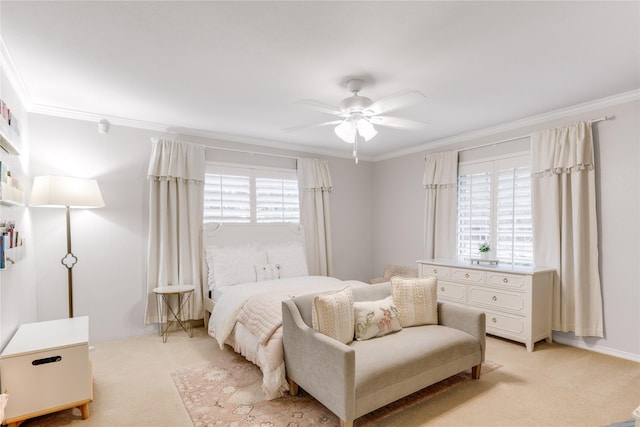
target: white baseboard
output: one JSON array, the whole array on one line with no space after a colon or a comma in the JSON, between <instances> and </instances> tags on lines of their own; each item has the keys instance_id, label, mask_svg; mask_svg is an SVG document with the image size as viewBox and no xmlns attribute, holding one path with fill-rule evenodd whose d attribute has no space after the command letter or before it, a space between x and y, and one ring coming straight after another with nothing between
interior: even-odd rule
<instances>
[{"instance_id":1,"label":"white baseboard","mask_svg":"<svg viewBox=\"0 0 640 427\"><path fill-rule=\"evenodd\" d=\"M565 337L554 334L553 338L554 342L570 346L592 351L636 362L640 362L640 354L634 354L598 345L588 344L583 341L576 338Z\"/></svg>"}]
</instances>

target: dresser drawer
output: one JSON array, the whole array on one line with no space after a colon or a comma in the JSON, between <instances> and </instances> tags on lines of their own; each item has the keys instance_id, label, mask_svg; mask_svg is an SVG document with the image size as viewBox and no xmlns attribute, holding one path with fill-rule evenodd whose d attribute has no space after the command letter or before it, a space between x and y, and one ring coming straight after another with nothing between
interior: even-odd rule
<instances>
[{"instance_id":1,"label":"dresser drawer","mask_svg":"<svg viewBox=\"0 0 640 427\"><path fill-rule=\"evenodd\" d=\"M525 308L525 300L524 295L520 294L509 293L504 291L475 287L470 287L469 292L469 303L470 305L494 308L502 310L508 310L520 314L524 314Z\"/></svg>"},{"instance_id":2,"label":"dresser drawer","mask_svg":"<svg viewBox=\"0 0 640 427\"><path fill-rule=\"evenodd\" d=\"M525 319L520 317L506 315L502 313L498 313L489 310L485 311L486 319L486 332L500 336L508 335L509 336L525 336Z\"/></svg>"},{"instance_id":3,"label":"dresser drawer","mask_svg":"<svg viewBox=\"0 0 640 427\"><path fill-rule=\"evenodd\" d=\"M483 285L485 284L485 272L483 271L467 269L453 269L451 273L451 279L454 281L463 283Z\"/></svg>"},{"instance_id":4,"label":"dresser drawer","mask_svg":"<svg viewBox=\"0 0 640 427\"><path fill-rule=\"evenodd\" d=\"M431 276L436 277L440 280L448 280L450 277L450 273L451 269L447 267L444 267L436 265L426 265L422 264L421 267L421 276L424 277Z\"/></svg>"},{"instance_id":5,"label":"dresser drawer","mask_svg":"<svg viewBox=\"0 0 640 427\"><path fill-rule=\"evenodd\" d=\"M511 290L521 291L525 291L528 280L528 276L524 275L507 274L499 272L487 272L487 285L492 286L500 287Z\"/></svg>"},{"instance_id":6,"label":"dresser drawer","mask_svg":"<svg viewBox=\"0 0 640 427\"><path fill-rule=\"evenodd\" d=\"M465 291L466 289L465 285L455 284L456 283L440 282L439 280L437 287L437 296L438 300L449 301L464 304L466 299L465 297L466 293Z\"/></svg>"}]
</instances>

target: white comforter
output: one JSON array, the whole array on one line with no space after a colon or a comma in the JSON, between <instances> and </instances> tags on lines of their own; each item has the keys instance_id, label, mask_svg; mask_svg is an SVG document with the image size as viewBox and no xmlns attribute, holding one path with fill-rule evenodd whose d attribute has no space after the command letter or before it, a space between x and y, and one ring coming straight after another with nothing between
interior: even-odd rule
<instances>
[{"instance_id":1,"label":"white comforter","mask_svg":"<svg viewBox=\"0 0 640 427\"><path fill-rule=\"evenodd\" d=\"M227 342L232 341L234 350L242 354L260 367L263 373L263 390L268 400L281 396L288 388L285 377L282 341L282 325L281 302L285 299L311 293L342 289L347 286L364 286L364 282L346 281L324 276L306 276L235 285L225 290L216 302L208 326L209 334L216 339L221 349ZM247 348L243 348L243 344L230 339L235 327L245 329L253 335L259 344L259 352Z\"/></svg>"}]
</instances>

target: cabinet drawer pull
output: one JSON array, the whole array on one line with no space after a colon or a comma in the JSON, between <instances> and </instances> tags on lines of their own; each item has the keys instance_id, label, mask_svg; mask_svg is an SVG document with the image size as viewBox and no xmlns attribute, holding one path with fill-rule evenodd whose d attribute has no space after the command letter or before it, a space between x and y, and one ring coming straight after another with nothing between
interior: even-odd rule
<instances>
[{"instance_id":1,"label":"cabinet drawer pull","mask_svg":"<svg viewBox=\"0 0 640 427\"><path fill-rule=\"evenodd\" d=\"M493 301L497 301L497 297L494 295L492 298Z\"/></svg>"},{"instance_id":2,"label":"cabinet drawer pull","mask_svg":"<svg viewBox=\"0 0 640 427\"><path fill-rule=\"evenodd\" d=\"M492 319L493 324L494 323L498 322L497 321L497 320L494 316Z\"/></svg>"},{"instance_id":3,"label":"cabinet drawer pull","mask_svg":"<svg viewBox=\"0 0 640 427\"><path fill-rule=\"evenodd\" d=\"M505 284L509 282L507 281L509 281L507 277L503 278L503 281Z\"/></svg>"},{"instance_id":4,"label":"cabinet drawer pull","mask_svg":"<svg viewBox=\"0 0 640 427\"><path fill-rule=\"evenodd\" d=\"M465 273L464 277L467 278L469 278L469 274L467 273Z\"/></svg>"},{"instance_id":5,"label":"cabinet drawer pull","mask_svg":"<svg viewBox=\"0 0 640 427\"><path fill-rule=\"evenodd\" d=\"M436 274L437 274L438 270L437 269L433 269L433 273Z\"/></svg>"},{"instance_id":6,"label":"cabinet drawer pull","mask_svg":"<svg viewBox=\"0 0 640 427\"><path fill-rule=\"evenodd\" d=\"M52 363L59 362L62 360L62 356L56 355L58 356L53 356L40 359L37 359L32 361L32 365L35 366Z\"/></svg>"},{"instance_id":7,"label":"cabinet drawer pull","mask_svg":"<svg viewBox=\"0 0 640 427\"><path fill-rule=\"evenodd\" d=\"M442 286L440 289L441 292L444 292L445 290L444 286L443 288Z\"/></svg>"}]
</instances>

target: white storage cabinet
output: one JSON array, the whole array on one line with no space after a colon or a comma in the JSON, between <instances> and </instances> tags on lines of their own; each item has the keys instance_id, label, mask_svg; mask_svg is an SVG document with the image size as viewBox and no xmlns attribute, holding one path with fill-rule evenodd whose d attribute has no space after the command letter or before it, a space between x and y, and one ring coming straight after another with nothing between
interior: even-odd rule
<instances>
[{"instance_id":1,"label":"white storage cabinet","mask_svg":"<svg viewBox=\"0 0 640 427\"><path fill-rule=\"evenodd\" d=\"M524 343L528 351L533 351L535 342L545 339L552 343L552 287L554 270L546 267L522 268L503 267L498 265L480 265L448 260L418 260L420 277L438 277L438 300L478 309L486 312L486 329L487 333L519 342Z\"/></svg>"},{"instance_id":2,"label":"white storage cabinet","mask_svg":"<svg viewBox=\"0 0 640 427\"><path fill-rule=\"evenodd\" d=\"M0 355L0 381L3 392L7 392L9 396L3 423L17 427L22 421L45 414L76 407L80 409L83 420L89 417L89 403L93 400L92 377L88 346L88 316L34 323L21 325Z\"/></svg>"}]
</instances>

